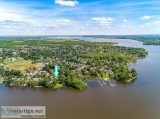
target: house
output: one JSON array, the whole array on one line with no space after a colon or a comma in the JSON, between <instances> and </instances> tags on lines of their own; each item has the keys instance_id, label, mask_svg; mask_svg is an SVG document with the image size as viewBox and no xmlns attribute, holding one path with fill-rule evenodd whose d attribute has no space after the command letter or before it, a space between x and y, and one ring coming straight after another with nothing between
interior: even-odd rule
<instances>
[{"instance_id":1,"label":"house","mask_svg":"<svg viewBox=\"0 0 160 119\"><path fill-rule=\"evenodd\" d=\"M17 55L17 52L15 51L11 53L15 56Z\"/></svg>"},{"instance_id":2,"label":"house","mask_svg":"<svg viewBox=\"0 0 160 119\"><path fill-rule=\"evenodd\" d=\"M33 81L37 81L36 82L41 80L41 78L33 78Z\"/></svg>"},{"instance_id":3,"label":"house","mask_svg":"<svg viewBox=\"0 0 160 119\"><path fill-rule=\"evenodd\" d=\"M37 66L35 67L39 70L41 70L45 65L46 64L40 63L36 63Z\"/></svg>"},{"instance_id":4,"label":"house","mask_svg":"<svg viewBox=\"0 0 160 119\"><path fill-rule=\"evenodd\" d=\"M4 66L4 64L0 63L0 67Z\"/></svg>"},{"instance_id":5,"label":"house","mask_svg":"<svg viewBox=\"0 0 160 119\"><path fill-rule=\"evenodd\" d=\"M31 70L30 73L30 75L34 75L38 72L35 70Z\"/></svg>"},{"instance_id":6,"label":"house","mask_svg":"<svg viewBox=\"0 0 160 119\"><path fill-rule=\"evenodd\" d=\"M2 49L0 49L0 53L2 53Z\"/></svg>"},{"instance_id":7,"label":"house","mask_svg":"<svg viewBox=\"0 0 160 119\"><path fill-rule=\"evenodd\" d=\"M28 51L26 50L21 50L22 53L28 53Z\"/></svg>"},{"instance_id":8,"label":"house","mask_svg":"<svg viewBox=\"0 0 160 119\"><path fill-rule=\"evenodd\" d=\"M9 61L16 61L16 58L12 57L13 58L8 58Z\"/></svg>"}]
</instances>

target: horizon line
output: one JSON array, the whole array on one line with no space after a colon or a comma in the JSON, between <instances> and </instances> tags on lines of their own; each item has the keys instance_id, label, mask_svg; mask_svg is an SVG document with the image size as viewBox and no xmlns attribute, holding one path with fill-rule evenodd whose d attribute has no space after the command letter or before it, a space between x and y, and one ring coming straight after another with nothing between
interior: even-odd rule
<instances>
[{"instance_id":1,"label":"horizon line","mask_svg":"<svg viewBox=\"0 0 160 119\"><path fill-rule=\"evenodd\" d=\"M111 35L107 34L109 35L105 34L107 35L103 34L99 35L101 34L93 34L95 35L91 34L87 34L89 35L83 34L85 35L0 35L0 37L8 37L6 36L10 37L14 36L12 37L17 36L21 36L19 37L23 36L21 37L26 36L26 37L29 36L135 36L148 35L160 35L160 34L109 34Z\"/></svg>"}]
</instances>

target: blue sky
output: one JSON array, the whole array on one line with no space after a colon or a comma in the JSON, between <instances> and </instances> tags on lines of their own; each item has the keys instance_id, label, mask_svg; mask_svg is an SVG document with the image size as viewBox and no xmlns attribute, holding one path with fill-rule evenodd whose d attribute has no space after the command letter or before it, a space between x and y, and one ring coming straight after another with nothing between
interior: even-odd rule
<instances>
[{"instance_id":1,"label":"blue sky","mask_svg":"<svg viewBox=\"0 0 160 119\"><path fill-rule=\"evenodd\" d=\"M0 0L0 35L115 35L136 34L160 34L160 0Z\"/></svg>"}]
</instances>

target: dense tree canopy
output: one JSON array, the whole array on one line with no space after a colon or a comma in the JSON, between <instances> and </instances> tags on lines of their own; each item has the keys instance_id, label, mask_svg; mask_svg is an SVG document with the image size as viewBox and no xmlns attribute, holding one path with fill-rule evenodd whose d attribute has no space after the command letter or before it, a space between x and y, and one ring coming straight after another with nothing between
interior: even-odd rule
<instances>
[{"instance_id":1,"label":"dense tree canopy","mask_svg":"<svg viewBox=\"0 0 160 119\"><path fill-rule=\"evenodd\" d=\"M1 63L9 57L23 58L25 60L31 60L33 64L36 63L42 63L46 65L41 69L42 72L34 75L29 78L25 76L22 72L14 70L7 70L3 68L0 69L0 73L3 77L7 77L6 80L9 84L11 84L15 86L20 85L26 85L31 87L35 87L40 86L47 88L55 88L61 84L64 86L71 87L82 90L87 87L87 84L83 82L83 79L89 78L92 79L97 79L98 77L114 79L120 81L127 81L137 76L137 73L135 69L131 69L133 70L129 71L127 66L131 63L136 62L138 58L143 58L148 54L145 50L141 48L136 48L116 46L112 43L91 42L80 40L51 40L45 39L41 40L37 38L33 39L24 39L1 41L0 46L3 50L0 54L1 59L0 61ZM53 74L54 66L56 63L59 67L60 71L59 72L60 76L56 79ZM25 74L31 70L37 70L36 69L30 69L26 70ZM18 80L15 80L16 77L22 78Z\"/></svg>"}]
</instances>

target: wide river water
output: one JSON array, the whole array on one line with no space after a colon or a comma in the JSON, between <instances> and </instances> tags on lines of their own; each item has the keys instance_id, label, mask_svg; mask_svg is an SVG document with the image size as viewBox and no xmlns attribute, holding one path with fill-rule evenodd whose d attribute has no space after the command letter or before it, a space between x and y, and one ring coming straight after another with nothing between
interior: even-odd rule
<instances>
[{"instance_id":1,"label":"wide river water","mask_svg":"<svg viewBox=\"0 0 160 119\"><path fill-rule=\"evenodd\" d=\"M88 81L89 86L86 90L82 91L78 91L71 89L63 89L53 90L41 88L13 88L9 87L4 84L0 84L0 106L46 106L46 113L47 119L160 119L160 46L144 46L139 42L131 40L125 40L115 39L117 40L109 39L115 42L119 42L119 45L137 47L142 47L146 49L149 53L149 54L146 58L138 60L137 63L131 65L131 67L135 67L138 72L138 79L130 83L120 83L112 82L117 86L111 87L108 82L106 85L101 86L98 81ZM105 42L110 40L106 39L92 39L92 41L101 41Z\"/></svg>"}]
</instances>

